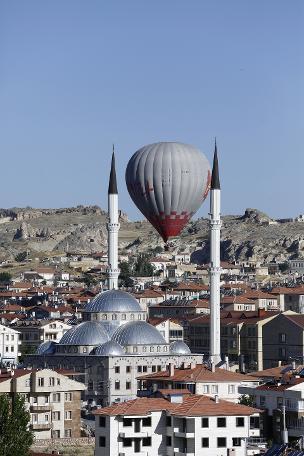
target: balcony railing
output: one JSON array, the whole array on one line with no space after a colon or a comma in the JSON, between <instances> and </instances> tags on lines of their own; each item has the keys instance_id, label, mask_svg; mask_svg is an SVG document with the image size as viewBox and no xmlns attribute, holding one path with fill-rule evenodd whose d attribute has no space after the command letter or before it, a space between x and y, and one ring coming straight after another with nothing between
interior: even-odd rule
<instances>
[{"instance_id":1,"label":"balcony railing","mask_svg":"<svg viewBox=\"0 0 304 456\"><path fill-rule=\"evenodd\" d=\"M31 423L31 426L33 430L50 430L52 427L52 423Z\"/></svg>"},{"instance_id":2,"label":"balcony railing","mask_svg":"<svg viewBox=\"0 0 304 456\"><path fill-rule=\"evenodd\" d=\"M33 412L47 412L52 410L52 405L50 404L41 405L31 404L30 409Z\"/></svg>"}]
</instances>

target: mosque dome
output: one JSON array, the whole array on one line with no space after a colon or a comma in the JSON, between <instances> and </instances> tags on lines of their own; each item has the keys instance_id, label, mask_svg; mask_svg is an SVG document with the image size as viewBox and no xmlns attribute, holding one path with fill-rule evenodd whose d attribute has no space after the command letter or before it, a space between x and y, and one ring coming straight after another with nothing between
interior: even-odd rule
<instances>
[{"instance_id":1,"label":"mosque dome","mask_svg":"<svg viewBox=\"0 0 304 456\"><path fill-rule=\"evenodd\" d=\"M137 300L130 294L122 290L110 290L105 292L98 294L91 302L87 303L84 309L85 312L143 312Z\"/></svg>"},{"instance_id":2,"label":"mosque dome","mask_svg":"<svg viewBox=\"0 0 304 456\"><path fill-rule=\"evenodd\" d=\"M190 354L191 354L191 350L190 349L186 343L180 340L179 340L172 342L170 345L170 352L174 354L178 354L180 355L185 354L183 355Z\"/></svg>"},{"instance_id":3,"label":"mosque dome","mask_svg":"<svg viewBox=\"0 0 304 456\"><path fill-rule=\"evenodd\" d=\"M36 351L36 354L40 355L47 354L54 354L57 343L53 341L45 341L39 345Z\"/></svg>"},{"instance_id":4,"label":"mosque dome","mask_svg":"<svg viewBox=\"0 0 304 456\"><path fill-rule=\"evenodd\" d=\"M117 356L125 354L123 347L119 344L113 340L109 341L104 343L105 344L100 345L95 348L93 353L94 355L109 356Z\"/></svg>"},{"instance_id":5,"label":"mosque dome","mask_svg":"<svg viewBox=\"0 0 304 456\"><path fill-rule=\"evenodd\" d=\"M91 321L87 321L81 323L73 328L69 329L63 336L58 344L65 345L100 345L109 340L109 336L105 330L99 322Z\"/></svg>"},{"instance_id":6,"label":"mosque dome","mask_svg":"<svg viewBox=\"0 0 304 456\"><path fill-rule=\"evenodd\" d=\"M150 324L144 321L131 321L119 327L113 334L112 339L113 340L123 346L130 345L147 345L162 344L166 344L165 340L158 330Z\"/></svg>"}]
</instances>

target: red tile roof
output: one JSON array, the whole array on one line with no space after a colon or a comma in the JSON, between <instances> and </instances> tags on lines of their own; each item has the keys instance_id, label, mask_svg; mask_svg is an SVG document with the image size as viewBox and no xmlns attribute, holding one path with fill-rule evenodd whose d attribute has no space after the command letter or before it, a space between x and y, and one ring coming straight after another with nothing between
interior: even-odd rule
<instances>
[{"instance_id":1,"label":"red tile roof","mask_svg":"<svg viewBox=\"0 0 304 456\"><path fill-rule=\"evenodd\" d=\"M145 416L150 414L154 411L166 411L175 416L233 416L249 416L259 412L261 410L222 400L216 402L214 398L200 395L190 395L183 399L183 403L173 403L163 398L139 398L119 404L99 409L93 413L97 415L115 416L119 415L126 416Z\"/></svg>"},{"instance_id":2,"label":"red tile roof","mask_svg":"<svg viewBox=\"0 0 304 456\"><path fill-rule=\"evenodd\" d=\"M149 379L154 380L159 380L167 382L171 381L180 382L190 382L194 383L199 382L210 382L214 381L219 382L227 382L256 381L256 378L252 377L249 375L242 374L225 370L226 369L215 368L215 372L213 372L206 366L201 364L197 364L194 368L188 368L184 369L176 368L174 370L174 375L170 376L169 370L157 372L142 376L137 377L138 379L143 380Z\"/></svg>"}]
</instances>

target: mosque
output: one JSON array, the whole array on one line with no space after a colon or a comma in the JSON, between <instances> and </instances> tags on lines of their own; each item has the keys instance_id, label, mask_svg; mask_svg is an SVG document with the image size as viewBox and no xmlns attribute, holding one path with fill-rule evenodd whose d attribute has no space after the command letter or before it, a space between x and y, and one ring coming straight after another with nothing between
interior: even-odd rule
<instances>
[{"instance_id":1,"label":"mosque","mask_svg":"<svg viewBox=\"0 0 304 456\"><path fill-rule=\"evenodd\" d=\"M55 368L71 369L76 373L74 378L84 382L87 387L83 400L91 406L98 405L105 406L115 402L125 401L136 397L138 388L137 376L168 369L172 365L179 367L189 367L202 362L202 354L192 354L188 346L183 341L178 341L168 344L158 330L146 321L146 313L132 295L118 288L118 233L119 229L118 206L118 196L115 167L115 159L113 151L108 194L108 205L109 221L107 225L108 232L109 284L109 291L101 293L85 306L83 313L83 321L66 332L58 343L48 341L41 344L35 354L26 356L25 366L36 368Z\"/></svg>"}]
</instances>

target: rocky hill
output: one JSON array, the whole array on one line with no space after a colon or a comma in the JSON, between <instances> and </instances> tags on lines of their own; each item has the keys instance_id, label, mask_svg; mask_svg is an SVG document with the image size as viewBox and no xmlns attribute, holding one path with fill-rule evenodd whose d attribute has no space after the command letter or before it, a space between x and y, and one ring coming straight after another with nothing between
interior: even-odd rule
<instances>
[{"instance_id":1,"label":"rocky hill","mask_svg":"<svg viewBox=\"0 0 304 456\"><path fill-rule=\"evenodd\" d=\"M33 256L51 255L65 252L76 253L91 253L103 251L107 248L106 212L96 206L80 206L73 208L51 209L42 209L24 208L0 209L0 260L11 260L20 252L28 251ZM223 217L221 250L223 259L228 261L239 260L275 261L283 262L291 258L302 257L304 253L304 223L299 222L277 223L265 214L255 209L247 209L243 215ZM147 221L130 222L126 214L120 213L121 229L119 235L119 244L120 252L131 252L146 251L157 246L163 246L163 242ZM180 236L171 242L170 249L175 252L191 251L193 260L199 263L208 262L209 254L208 227L208 219L201 218L188 224Z\"/></svg>"}]
</instances>

